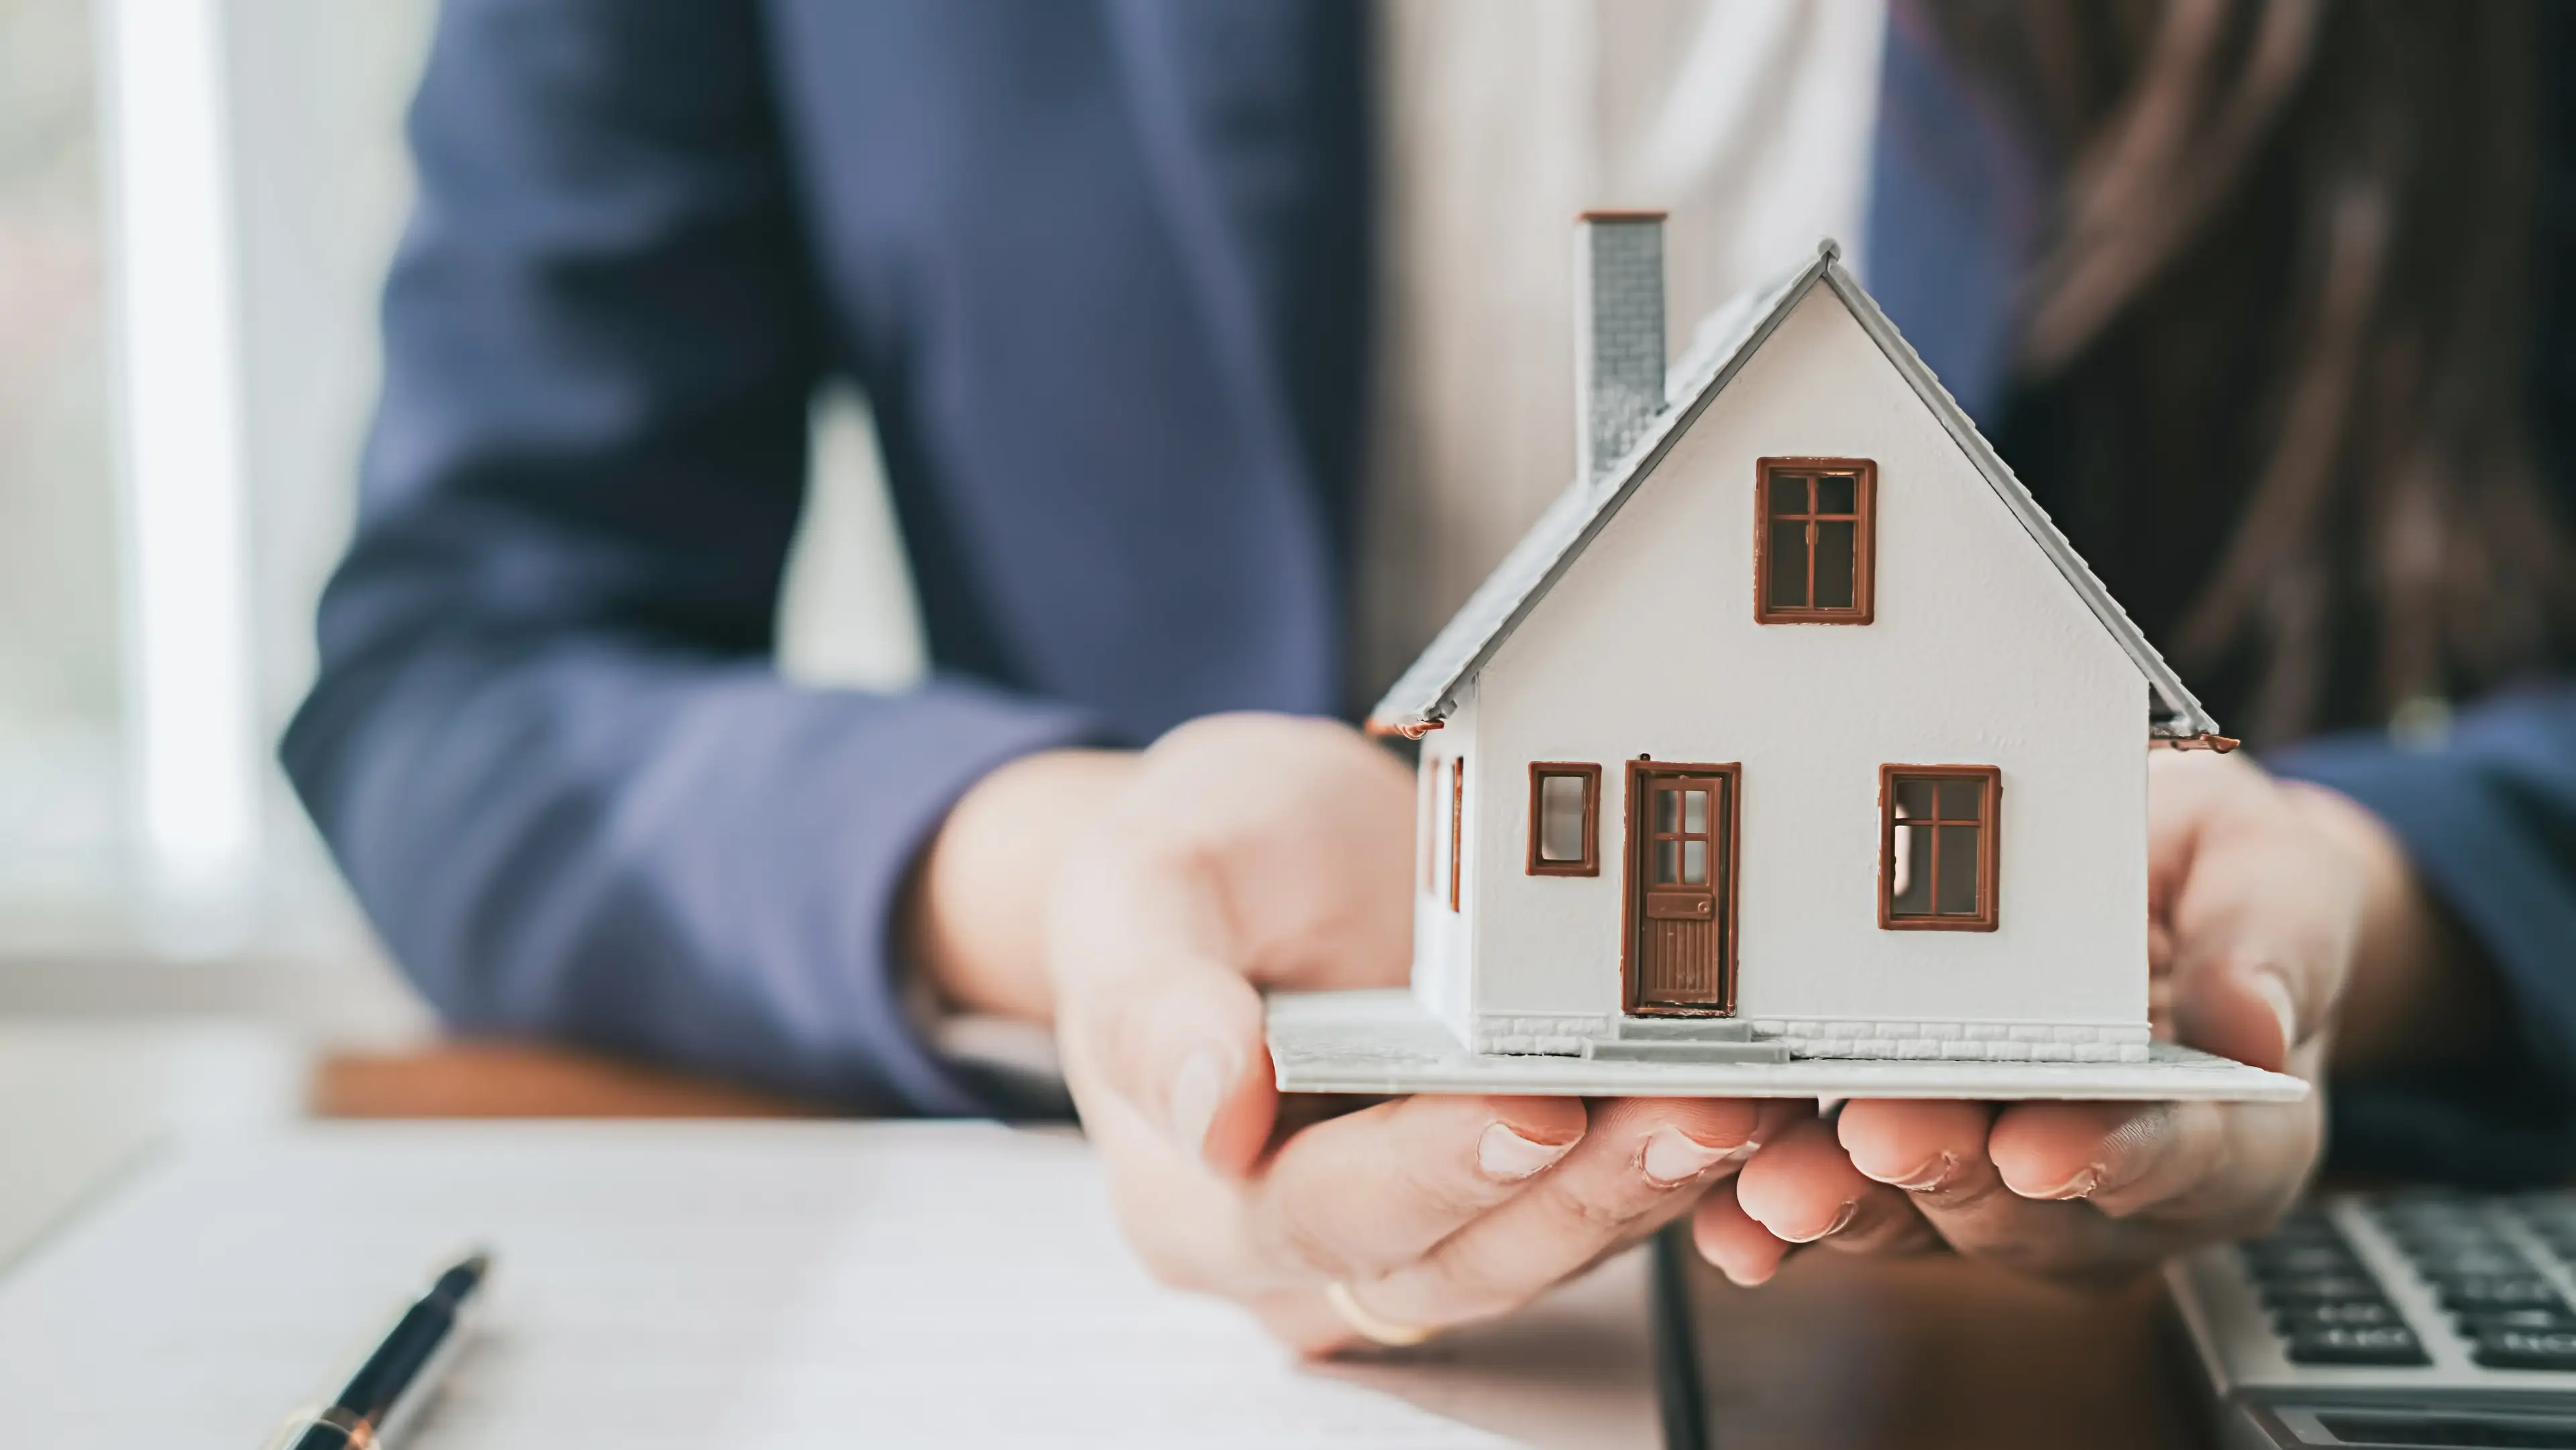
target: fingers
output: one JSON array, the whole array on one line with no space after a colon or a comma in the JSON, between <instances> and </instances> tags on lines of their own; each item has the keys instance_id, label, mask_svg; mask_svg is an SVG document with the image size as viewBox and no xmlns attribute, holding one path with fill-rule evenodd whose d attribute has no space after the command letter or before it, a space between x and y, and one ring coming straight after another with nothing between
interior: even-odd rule
<instances>
[{"instance_id":1,"label":"fingers","mask_svg":"<svg viewBox=\"0 0 2576 1450\"><path fill-rule=\"evenodd\" d=\"M1837 1121L1837 1137L1855 1172L1873 1181L1916 1195L1919 1203L1948 1208L1966 1206L1980 1192L2000 1185L2000 1179L1982 1178L1978 1166L1984 1162L1993 1108L1982 1102L1935 1100L1855 1100L1846 1103Z\"/></svg>"},{"instance_id":2,"label":"fingers","mask_svg":"<svg viewBox=\"0 0 2576 1450\"><path fill-rule=\"evenodd\" d=\"M2362 902L2356 874L2301 806L2299 798L2250 765L2230 760L2195 763L2150 759L2150 945L2170 963L2174 1028L2187 1043L2270 1070L2287 1070L2295 1050L2315 1038L2331 1020L2358 937Z\"/></svg>"},{"instance_id":3,"label":"fingers","mask_svg":"<svg viewBox=\"0 0 2576 1450\"><path fill-rule=\"evenodd\" d=\"M1735 1184L1735 1196L1743 1212L1786 1245L1824 1241L1841 1250L1882 1251L1927 1247L1933 1239L1929 1229L1901 1190L1878 1183L1857 1170L1830 1123L1814 1118L1792 1126L1744 1167Z\"/></svg>"},{"instance_id":4,"label":"fingers","mask_svg":"<svg viewBox=\"0 0 2576 1450\"><path fill-rule=\"evenodd\" d=\"M1440 1326L1501 1313L1687 1210L1711 1180L1736 1169L1775 1126L1786 1126L1793 1107L1741 1101L1621 1099L1598 1105L1581 1144L1524 1191L1451 1236L1414 1263L1352 1287L1353 1296L1372 1313L1396 1322Z\"/></svg>"},{"instance_id":5,"label":"fingers","mask_svg":"<svg viewBox=\"0 0 2576 1450\"><path fill-rule=\"evenodd\" d=\"M1256 1158L1267 1140L1277 1101L1263 1036L1261 999L1251 985L1230 970L1176 956L1157 967L1143 963L1121 977L1067 985L1058 1033L1086 1125L1117 1114L1164 1139L1174 1152L1222 1172L1240 1173Z\"/></svg>"},{"instance_id":6,"label":"fingers","mask_svg":"<svg viewBox=\"0 0 2576 1450\"><path fill-rule=\"evenodd\" d=\"M1910 1252L1933 1247L1938 1239L1903 1192L1859 1174L1828 1122L1811 1118L1795 1123L1762 1149L1732 1181L1713 1189L1694 1212L1693 1238L1702 1255L1740 1286L1765 1283L1799 1245L1822 1242L1839 1250L1862 1252Z\"/></svg>"},{"instance_id":7,"label":"fingers","mask_svg":"<svg viewBox=\"0 0 2576 1450\"><path fill-rule=\"evenodd\" d=\"M1990 1157L1988 1145L1995 1108L1983 1103L1946 1101L1856 1101L1846 1104L1836 1127L1857 1172L1905 1193L1918 1214L1955 1250L1992 1259L2025 1272L2069 1279L2124 1276L2143 1261L2135 1232L2114 1223L2077 1198L2085 1182L2070 1182L2093 1162L2083 1154L2063 1175L2052 1177L2053 1163L2029 1174L2024 1180L2033 1193L2066 1194L2062 1201L2017 1193Z\"/></svg>"},{"instance_id":8,"label":"fingers","mask_svg":"<svg viewBox=\"0 0 2576 1450\"><path fill-rule=\"evenodd\" d=\"M2256 1231L2279 1214L2303 1187L2306 1166L2315 1156L2321 1120L2308 1105L2186 1102L2139 1105L2056 1103L2019 1104L1997 1118L1989 1147L2000 1176L2017 1192L2032 1198L2081 1199L2103 1215L2196 1238L2231 1237ZM2172 1234L2158 1234L2157 1243L2175 1241Z\"/></svg>"},{"instance_id":9,"label":"fingers","mask_svg":"<svg viewBox=\"0 0 2576 1450\"><path fill-rule=\"evenodd\" d=\"M1586 1108L1580 1099L1423 1096L1389 1102L1310 1128L1290 1139L1266 1168L1247 1203L1256 1251L1284 1283L1374 1277L1417 1258L1476 1218L1513 1197L1574 1149L1586 1130Z\"/></svg>"},{"instance_id":10,"label":"fingers","mask_svg":"<svg viewBox=\"0 0 2576 1450\"><path fill-rule=\"evenodd\" d=\"M1792 1248L1747 1214L1738 1201L1738 1185L1730 1180L1717 1183L1694 1209L1693 1240L1700 1254L1738 1286L1751 1287L1769 1281Z\"/></svg>"},{"instance_id":11,"label":"fingers","mask_svg":"<svg viewBox=\"0 0 2576 1450\"><path fill-rule=\"evenodd\" d=\"M1901 1188L1921 1215L1952 1247L2035 1273L2075 1280L2115 1279L2144 1269L2175 1248L2258 1230L2294 1199L2314 1151L2314 1113L2304 1105L2079 1103L2031 1102L1997 1109L1972 1102L1854 1102L1846 1105L1837 1128L1854 1170L1882 1184Z\"/></svg>"}]
</instances>

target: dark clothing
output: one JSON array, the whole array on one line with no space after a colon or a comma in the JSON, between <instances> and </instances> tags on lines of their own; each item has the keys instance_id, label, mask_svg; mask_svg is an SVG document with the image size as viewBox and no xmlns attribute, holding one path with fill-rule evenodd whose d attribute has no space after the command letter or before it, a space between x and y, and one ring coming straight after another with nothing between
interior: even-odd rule
<instances>
[{"instance_id":1,"label":"dark clothing","mask_svg":"<svg viewBox=\"0 0 2576 1450\"><path fill-rule=\"evenodd\" d=\"M1346 698L1338 647L1366 344L1365 54L1359 9L1282 0L771 0L450 0L411 121L421 198L385 296L386 378L355 543L321 606L322 676L284 744L289 771L396 956L452 1022L560 1035L849 1101L952 1114L990 1107L989 1086L925 1050L899 1006L892 913L913 858L956 796L1006 758L1073 741L1140 743L1193 714L1240 707L1329 714ZM2379 809L2515 983L2542 1063L2576 1040L2576 696L2560 692L2475 713L2441 750L2409 755L2373 739L2324 743L2292 763ZM854 378L872 403L935 662L932 681L900 697L789 688L768 662L779 579L802 493L808 398L829 374ZM1879 288L1890 310L1943 366L1988 369L1997 334L1918 265ZM1873 238L1977 238L1950 183L1883 148ZM2557 1152L2563 1084L2533 1140ZM1991 296L1996 266L1967 256Z\"/></svg>"},{"instance_id":2,"label":"dark clothing","mask_svg":"<svg viewBox=\"0 0 2576 1450\"><path fill-rule=\"evenodd\" d=\"M1142 741L1195 714L1238 707L1327 714L1341 701L1335 600L1364 354L1359 14L1351 7L1133 0L1097 4L460 0L445 7L410 125L421 195L385 295L385 396L365 461L359 536L321 606L322 677L285 742L288 768L391 949L437 1007L461 1027L551 1032L836 1098L963 1114L984 1100L918 1044L897 1004L888 935L910 860L959 793L1011 756L1076 741ZM775 599L804 484L808 395L837 371L872 400L937 675L902 698L790 689L769 666Z\"/></svg>"}]
</instances>

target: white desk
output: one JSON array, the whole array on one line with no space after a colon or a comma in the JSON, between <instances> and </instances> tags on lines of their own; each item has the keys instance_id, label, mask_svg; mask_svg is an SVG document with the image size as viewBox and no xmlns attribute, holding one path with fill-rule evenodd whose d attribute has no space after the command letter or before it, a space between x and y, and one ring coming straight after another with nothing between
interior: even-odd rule
<instances>
[{"instance_id":1,"label":"white desk","mask_svg":"<svg viewBox=\"0 0 2576 1450\"><path fill-rule=\"evenodd\" d=\"M300 1114L308 1061L284 1034L250 1024L179 1020L149 1023L0 1019L0 1267L17 1258L51 1226L162 1142L272 1126Z\"/></svg>"}]
</instances>

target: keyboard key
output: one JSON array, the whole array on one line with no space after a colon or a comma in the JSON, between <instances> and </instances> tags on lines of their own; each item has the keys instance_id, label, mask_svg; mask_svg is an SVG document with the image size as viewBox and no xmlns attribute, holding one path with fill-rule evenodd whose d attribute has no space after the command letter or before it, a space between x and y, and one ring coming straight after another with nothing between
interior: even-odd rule
<instances>
[{"instance_id":1,"label":"keyboard key","mask_svg":"<svg viewBox=\"0 0 2576 1450\"><path fill-rule=\"evenodd\" d=\"M2576 1331L2576 1311L2562 1305L2554 1307L2540 1306L2462 1314L2457 1317L2463 1333L2473 1337L2483 1329L2559 1330Z\"/></svg>"},{"instance_id":2,"label":"keyboard key","mask_svg":"<svg viewBox=\"0 0 2576 1450\"><path fill-rule=\"evenodd\" d=\"M2298 1276L2256 1281L2257 1292L2267 1306L2275 1308L2349 1301L2375 1301L2383 1298L2379 1284L2367 1276L2330 1274Z\"/></svg>"},{"instance_id":3,"label":"keyboard key","mask_svg":"<svg viewBox=\"0 0 2576 1450\"><path fill-rule=\"evenodd\" d=\"M2322 1216L2287 1219L2269 1234L2248 1247L2260 1245L2340 1245L2344 1242L2342 1233Z\"/></svg>"},{"instance_id":4,"label":"keyboard key","mask_svg":"<svg viewBox=\"0 0 2576 1450\"><path fill-rule=\"evenodd\" d=\"M2402 1325L2356 1326L2337 1325L2299 1331L2287 1336L2286 1355L2295 1364L2421 1365L2431 1362L2413 1332Z\"/></svg>"},{"instance_id":5,"label":"keyboard key","mask_svg":"<svg viewBox=\"0 0 2576 1450\"><path fill-rule=\"evenodd\" d=\"M2500 1368L2576 1371L2576 1331L2498 1328L2479 1331L2473 1356L2479 1364Z\"/></svg>"},{"instance_id":6,"label":"keyboard key","mask_svg":"<svg viewBox=\"0 0 2576 1450\"><path fill-rule=\"evenodd\" d=\"M2519 1252L2482 1249L2445 1252L2411 1257L2414 1267L2427 1279L2438 1281L2457 1278L2530 1275L2532 1267L2527 1257Z\"/></svg>"},{"instance_id":7,"label":"keyboard key","mask_svg":"<svg viewBox=\"0 0 2576 1450\"><path fill-rule=\"evenodd\" d=\"M2576 1226L2576 1198L2562 1193L2544 1193L2517 1197L2512 1202L2512 1209L2535 1226L2553 1222Z\"/></svg>"},{"instance_id":8,"label":"keyboard key","mask_svg":"<svg viewBox=\"0 0 2576 1450\"><path fill-rule=\"evenodd\" d=\"M2349 1245L2340 1240L2267 1240L2238 1246L2249 1270L2324 1272L2359 1260Z\"/></svg>"},{"instance_id":9,"label":"keyboard key","mask_svg":"<svg viewBox=\"0 0 2576 1450\"><path fill-rule=\"evenodd\" d=\"M2366 1277L2371 1274L2360 1258L2345 1249L2310 1249L2299 1254L2246 1254L2246 1276L2256 1283L2275 1283L2279 1280L2304 1280L2308 1277Z\"/></svg>"},{"instance_id":10,"label":"keyboard key","mask_svg":"<svg viewBox=\"0 0 2576 1450\"><path fill-rule=\"evenodd\" d=\"M2275 1312L2276 1328L2286 1336L2304 1329L2318 1329L2337 1326L2362 1327L2404 1324L2403 1317L2393 1305L2384 1300L2344 1300L2285 1308ZM2544 1328L2553 1326L2545 1324L2518 1324L2511 1327Z\"/></svg>"},{"instance_id":11,"label":"keyboard key","mask_svg":"<svg viewBox=\"0 0 2576 1450\"><path fill-rule=\"evenodd\" d=\"M2436 1290L2444 1307L2460 1314L2481 1314L2497 1310L2529 1308L2568 1308L2552 1284L2537 1275L2523 1275L2459 1278L2440 1283Z\"/></svg>"},{"instance_id":12,"label":"keyboard key","mask_svg":"<svg viewBox=\"0 0 2576 1450\"><path fill-rule=\"evenodd\" d=\"M2495 1217L2482 1212L2445 1210L2438 1212L2382 1212L2373 1216L2383 1230L2397 1235L2446 1235L2495 1231Z\"/></svg>"},{"instance_id":13,"label":"keyboard key","mask_svg":"<svg viewBox=\"0 0 2576 1450\"><path fill-rule=\"evenodd\" d=\"M2482 1253L2513 1255L2519 1252L2512 1241L2493 1229L2480 1226L2440 1230L2391 1230L2390 1235L2410 1258L2417 1258Z\"/></svg>"}]
</instances>

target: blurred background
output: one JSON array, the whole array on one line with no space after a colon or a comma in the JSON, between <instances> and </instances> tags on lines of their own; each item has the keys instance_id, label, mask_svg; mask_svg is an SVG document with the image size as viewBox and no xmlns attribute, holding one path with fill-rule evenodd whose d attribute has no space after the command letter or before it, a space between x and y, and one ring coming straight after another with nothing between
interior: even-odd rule
<instances>
[{"instance_id":1,"label":"blurred background","mask_svg":"<svg viewBox=\"0 0 2576 1450\"><path fill-rule=\"evenodd\" d=\"M274 742L311 679L313 604L350 527L354 472L377 382L376 293L410 199L401 123L430 32L432 0L0 0L0 1019L178 1018L253 1024L302 1048L395 1045L427 1036L431 1021L375 945L274 763ZM816 681L896 685L921 669L921 645L864 415L847 397L818 406L811 500L782 604L782 669Z\"/></svg>"}]
</instances>

